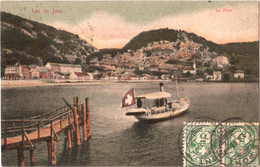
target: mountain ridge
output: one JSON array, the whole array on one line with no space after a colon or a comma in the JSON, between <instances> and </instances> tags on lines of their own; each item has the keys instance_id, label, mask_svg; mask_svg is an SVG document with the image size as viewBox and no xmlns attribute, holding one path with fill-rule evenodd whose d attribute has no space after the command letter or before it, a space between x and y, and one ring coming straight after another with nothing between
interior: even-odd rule
<instances>
[{"instance_id":1,"label":"mountain ridge","mask_svg":"<svg viewBox=\"0 0 260 167\"><path fill-rule=\"evenodd\" d=\"M40 23L23 18L9 13L1 12L1 53L2 57L1 66L1 71L3 72L6 65L13 64L19 61L23 64L27 65L32 64L44 65L48 62L67 63L80 63L85 62L86 58L92 53L98 49L88 43L77 35L63 30L57 30L56 28Z\"/></svg>"}]
</instances>

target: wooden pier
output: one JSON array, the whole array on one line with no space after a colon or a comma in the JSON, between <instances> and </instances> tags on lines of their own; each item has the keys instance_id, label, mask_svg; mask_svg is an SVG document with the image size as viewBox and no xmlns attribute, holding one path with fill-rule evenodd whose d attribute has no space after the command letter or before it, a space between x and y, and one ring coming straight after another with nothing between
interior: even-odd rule
<instances>
[{"instance_id":1,"label":"wooden pier","mask_svg":"<svg viewBox=\"0 0 260 167\"><path fill-rule=\"evenodd\" d=\"M33 151L37 148L33 145L40 142L47 142L48 154L48 160L49 164L54 165L56 164L56 147L55 143L59 140L59 134L66 133L68 141L68 147L71 148L72 146L72 131L75 131L76 143L77 146L80 146L80 131L79 129L82 125L83 133L83 141L87 141L91 136L90 118L89 101L88 97L85 99L85 103L81 105L78 104L78 97L73 97L73 106L67 103L66 106L60 108L29 119L1 120L2 129L1 150L17 149L18 166L25 166L24 157L24 151L28 150L30 154L30 165L34 165L34 156Z\"/></svg>"}]
</instances>

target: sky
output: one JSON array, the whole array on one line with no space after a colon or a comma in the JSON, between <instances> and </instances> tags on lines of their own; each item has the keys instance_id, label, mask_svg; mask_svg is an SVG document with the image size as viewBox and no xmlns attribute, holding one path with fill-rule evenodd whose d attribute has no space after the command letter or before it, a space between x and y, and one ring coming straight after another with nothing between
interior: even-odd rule
<instances>
[{"instance_id":1,"label":"sky","mask_svg":"<svg viewBox=\"0 0 260 167\"><path fill-rule=\"evenodd\" d=\"M69 1L28 1L11 2L9 1L1 1L1 11L8 12L31 20L50 25L56 28L68 31L77 34L94 46L99 49L106 48L121 48L131 40L135 36L142 32L156 29L165 28L180 30L194 33L216 43L221 44L233 42L246 42L259 40L258 31L258 1L210 1L130 1L79 1L75 2Z\"/></svg>"}]
</instances>

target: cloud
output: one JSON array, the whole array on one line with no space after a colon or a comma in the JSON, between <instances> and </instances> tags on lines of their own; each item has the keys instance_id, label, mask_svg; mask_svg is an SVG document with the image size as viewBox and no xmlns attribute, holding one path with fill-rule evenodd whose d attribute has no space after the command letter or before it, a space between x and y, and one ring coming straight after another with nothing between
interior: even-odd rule
<instances>
[{"instance_id":1,"label":"cloud","mask_svg":"<svg viewBox=\"0 0 260 167\"><path fill-rule=\"evenodd\" d=\"M76 25L71 25L61 22L56 22L51 25L57 28L65 30L77 34L82 38L93 44L96 48L121 48L135 36L141 33L139 32L162 28L179 29L194 33L207 39L220 44L231 42L241 42L258 40L258 12L257 5L240 5L235 7L229 6L219 8L220 12L217 12L216 9L207 9L191 14L184 14L176 16L167 16L154 21L145 25L140 25L126 21L118 15L114 14L110 14L103 12L98 12L94 13L87 19Z\"/></svg>"}]
</instances>

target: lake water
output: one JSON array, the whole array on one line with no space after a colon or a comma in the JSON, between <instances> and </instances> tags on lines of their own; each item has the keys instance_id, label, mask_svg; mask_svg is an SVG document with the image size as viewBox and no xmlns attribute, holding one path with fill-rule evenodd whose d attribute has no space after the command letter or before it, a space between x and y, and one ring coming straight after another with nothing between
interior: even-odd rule
<instances>
[{"instance_id":1,"label":"lake water","mask_svg":"<svg viewBox=\"0 0 260 167\"><path fill-rule=\"evenodd\" d=\"M134 87L136 95L158 91L159 87L158 81L153 83L123 83L96 85L57 86L43 87L20 88L2 89L2 119L17 118L28 118L59 107L64 106L64 104L60 97L64 97L71 102L74 96L79 96L79 102L83 104L85 96L90 98L90 104L92 135L91 139L86 142L82 142L80 147L73 146L72 149L68 149L66 138L63 134L59 136L60 140L57 144L57 165L64 166L99 166L104 165L109 166L152 166L156 165L169 166L182 166L182 155L179 149L182 143L179 141L178 137L183 127L183 123L193 120L198 117L209 117L200 120L208 121L213 119L216 121L223 121L229 118L236 117L241 117L244 121L251 122L258 121L259 116L258 111L259 106L258 83L179 83L179 89L182 96L190 97L191 103L189 111L185 114L173 119L153 124L146 124L139 122L133 117L125 116L126 109L121 109L121 99L128 90ZM36 144L35 157L35 166L48 166L47 147L46 142ZM2 165L17 166L17 155L16 150L2 151ZM176 98L176 90L174 82L165 82L164 89ZM29 151L25 152L25 163L29 166Z\"/></svg>"}]
</instances>

